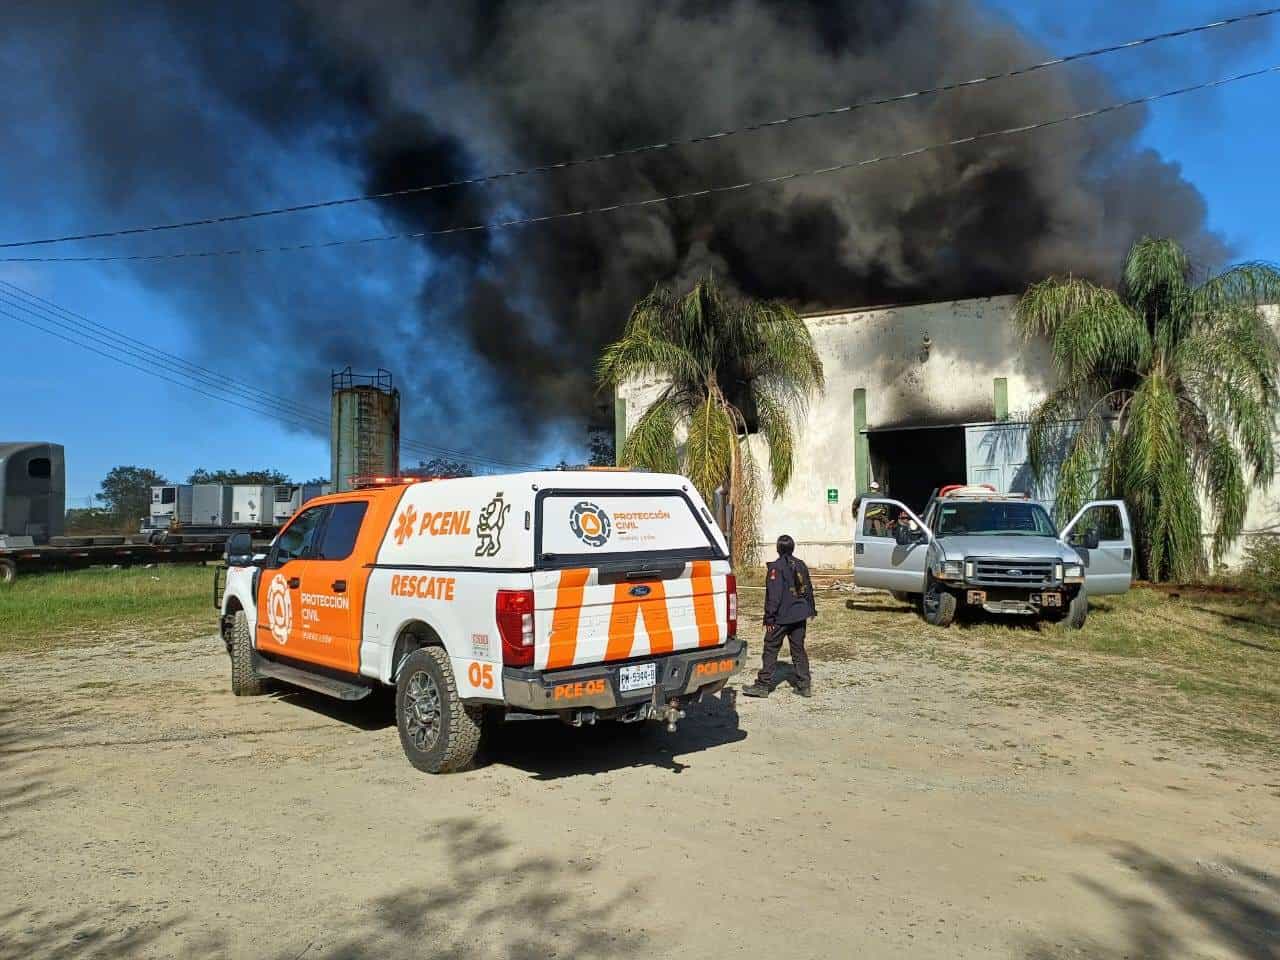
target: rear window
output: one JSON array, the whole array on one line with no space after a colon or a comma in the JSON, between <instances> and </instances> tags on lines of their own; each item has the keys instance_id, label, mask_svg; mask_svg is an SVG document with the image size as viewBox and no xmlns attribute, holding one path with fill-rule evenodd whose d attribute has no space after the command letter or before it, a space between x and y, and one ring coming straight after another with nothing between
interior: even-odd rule
<instances>
[{"instance_id":1,"label":"rear window","mask_svg":"<svg viewBox=\"0 0 1280 960\"><path fill-rule=\"evenodd\" d=\"M628 560L649 558L694 559L719 559L722 554L711 531L711 518L703 515L682 492L603 493L596 491L549 491L540 494L538 501L537 549L539 566L571 566L611 559Z\"/></svg>"}]
</instances>

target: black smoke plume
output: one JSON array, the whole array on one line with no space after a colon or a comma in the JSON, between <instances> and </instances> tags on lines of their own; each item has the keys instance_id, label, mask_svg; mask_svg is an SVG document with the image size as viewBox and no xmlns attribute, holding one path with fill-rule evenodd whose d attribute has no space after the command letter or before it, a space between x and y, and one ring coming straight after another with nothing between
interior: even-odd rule
<instances>
[{"instance_id":1,"label":"black smoke plume","mask_svg":"<svg viewBox=\"0 0 1280 960\"><path fill-rule=\"evenodd\" d=\"M1047 52L977 3L885 0L822 3L791 0L662 0L450 3L413 0L244 0L217 4L13 4L0 18L10 75L27 78L0 94L7 129L20 131L4 162L8 174L50 187L18 202L34 232L173 218L315 198L357 181L360 191L390 190L664 140L1005 69L1040 59ZM591 368L601 345L618 333L633 301L658 282L685 283L711 269L739 291L816 309L1009 293L1052 271L1109 279L1129 242L1145 233L1176 236L1207 262L1227 253L1206 225L1205 203L1175 165L1136 144L1146 113L1133 111L847 173L697 200L497 232L325 253L138 266L129 274L181 307L205 348L322 405L329 367L391 368L406 392L404 435L483 453L528 456L555 434L581 443L581 425L600 410ZM357 215L312 215L93 246L104 252L207 247L378 232L388 226L417 231L678 192L885 153L1066 114L1122 98L1096 69L1078 65L942 96L537 177L387 200ZM388 278L412 277L418 299L406 324L401 294L389 293ZM1132 21L1104 39L1135 33Z\"/></svg>"}]
</instances>

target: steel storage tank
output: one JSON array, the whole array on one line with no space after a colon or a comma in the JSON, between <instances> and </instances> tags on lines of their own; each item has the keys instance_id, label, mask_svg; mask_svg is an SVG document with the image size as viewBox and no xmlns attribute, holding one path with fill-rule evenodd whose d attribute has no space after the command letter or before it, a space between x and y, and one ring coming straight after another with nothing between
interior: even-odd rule
<instances>
[{"instance_id":1,"label":"steel storage tank","mask_svg":"<svg viewBox=\"0 0 1280 960\"><path fill-rule=\"evenodd\" d=\"M65 470L64 449L62 445L43 442L0 442L0 535L29 536L38 544L63 534L65 522Z\"/></svg>"},{"instance_id":2,"label":"steel storage tank","mask_svg":"<svg viewBox=\"0 0 1280 960\"><path fill-rule=\"evenodd\" d=\"M399 472L399 427L400 399L389 372L381 369L374 375L356 375L349 368L332 374L331 444L331 481L336 492L350 490L352 478L362 476L394 476Z\"/></svg>"}]
</instances>

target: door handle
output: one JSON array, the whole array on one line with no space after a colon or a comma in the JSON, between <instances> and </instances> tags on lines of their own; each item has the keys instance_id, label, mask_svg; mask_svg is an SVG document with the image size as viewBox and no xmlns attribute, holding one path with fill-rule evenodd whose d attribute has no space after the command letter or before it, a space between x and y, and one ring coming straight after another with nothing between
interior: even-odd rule
<instances>
[{"instance_id":1,"label":"door handle","mask_svg":"<svg viewBox=\"0 0 1280 960\"><path fill-rule=\"evenodd\" d=\"M347 585L345 580L336 580L330 585L335 593L340 593L345 592Z\"/></svg>"},{"instance_id":2,"label":"door handle","mask_svg":"<svg viewBox=\"0 0 1280 960\"><path fill-rule=\"evenodd\" d=\"M299 588L300 584L300 577L293 577L288 580L288 587L291 589L295 589Z\"/></svg>"}]
</instances>

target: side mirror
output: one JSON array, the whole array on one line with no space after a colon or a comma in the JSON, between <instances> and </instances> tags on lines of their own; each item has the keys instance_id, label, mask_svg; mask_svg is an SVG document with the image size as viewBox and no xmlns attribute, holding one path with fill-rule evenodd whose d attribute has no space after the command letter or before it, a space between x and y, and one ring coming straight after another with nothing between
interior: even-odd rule
<instances>
[{"instance_id":1,"label":"side mirror","mask_svg":"<svg viewBox=\"0 0 1280 960\"><path fill-rule=\"evenodd\" d=\"M1098 548L1100 542L1099 533L1095 530L1089 530L1084 532L1073 532L1068 539L1068 543L1074 547L1079 547L1092 550Z\"/></svg>"},{"instance_id":2,"label":"side mirror","mask_svg":"<svg viewBox=\"0 0 1280 960\"><path fill-rule=\"evenodd\" d=\"M227 566L248 566L253 564L254 560L252 538L248 532L238 532L229 536L226 542L224 555Z\"/></svg>"},{"instance_id":3,"label":"side mirror","mask_svg":"<svg viewBox=\"0 0 1280 960\"><path fill-rule=\"evenodd\" d=\"M926 542L927 536L923 530L917 529L912 529L909 525L903 524L896 524L893 535L897 545L906 546Z\"/></svg>"}]
</instances>

